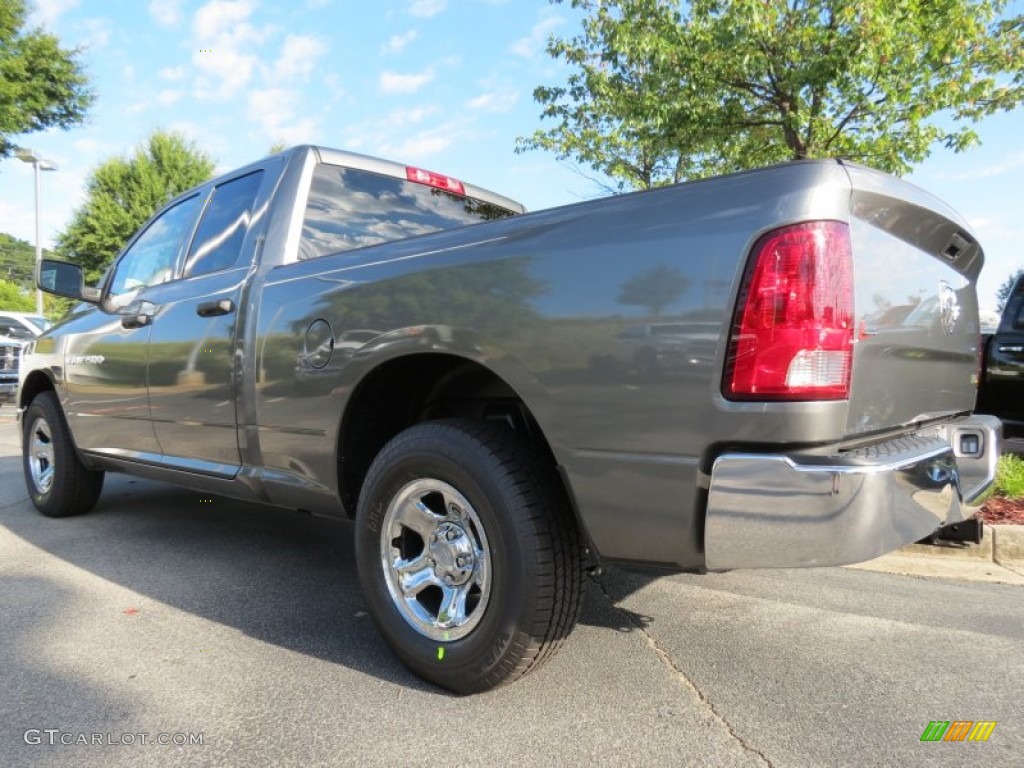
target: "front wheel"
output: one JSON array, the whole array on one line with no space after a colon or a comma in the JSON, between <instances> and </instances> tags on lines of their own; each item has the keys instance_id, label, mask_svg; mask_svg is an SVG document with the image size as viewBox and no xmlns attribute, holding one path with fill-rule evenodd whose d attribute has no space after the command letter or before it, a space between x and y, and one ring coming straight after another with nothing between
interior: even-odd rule
<instances>
[{"instance_id":1,"label":"front wheel","mask_svg":"<svg viewBox=\"0 0 1024 768\"><path fill-rule=\"evenodd\" d=\"M65 517L89 511L96 504L102 489L104 472L88 470L80 461L59 404L53 392L43 392L35 398L24 413L23 452L23 466L27 489L34 504L43 515L50 517Z\"/></svg>"},{"instance_id":2,"label":"front wheel","mask_svg":"<svg viewBox=\"0 0 1024 768\"><path fill-rule=\"evenodd\" d=\"M518 679L551 657L572 630L579 613L582 590L582 549L579 534L555 469L535 448L505 426L464 420L448 420L421 424L402 432L385 446L370 467L357 509L356 553L359 575L374 621L401 660L421 677L458 693L479 692Z\"/></svg>"}]
</instances>

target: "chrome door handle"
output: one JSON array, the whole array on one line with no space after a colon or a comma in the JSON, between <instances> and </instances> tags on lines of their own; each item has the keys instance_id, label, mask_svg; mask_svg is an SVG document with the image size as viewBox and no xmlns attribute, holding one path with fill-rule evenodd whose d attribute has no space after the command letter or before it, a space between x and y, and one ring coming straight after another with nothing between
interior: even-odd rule
<instances>
[{"instance_id":1,"label":"chrome door handle","mask_svg":"<svg viewBox=\"0 0 1024 768\"><path fill-rule=\"evenodd\" d=\"M200 317L212 317L226 315L234 311L234 303L229 299L223 299L219 300L211 301L199 304L196 311Z\"/></svg>"},{"instance_id":2,"label":"chrome door handle","mask_svg":"<svg viewBox=\"0 0 1024 768\"><path fill-rule=\"evenodd\" d=\"M152 315L142 314L133 314L122 317L121 322L122 327L126 329L135 329L147 326L152 322Z\"/></svg>"}]
</instances>

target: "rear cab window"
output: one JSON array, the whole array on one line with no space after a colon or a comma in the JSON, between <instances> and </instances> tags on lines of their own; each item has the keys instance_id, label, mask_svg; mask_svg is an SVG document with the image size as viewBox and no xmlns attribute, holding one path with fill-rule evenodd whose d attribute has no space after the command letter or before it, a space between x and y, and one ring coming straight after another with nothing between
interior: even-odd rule
<instances>
[{"instance_id":1,"label":"rear cab window","mask_svg":"<svg viewBox=\"0 0 1024 768\"><path fill-rule=\"evenodd\" d=\"M383 173L324 163L320 163L315 168L304 216L298 259L307 260L330 254L507 217L519 212L481 199Z\"/></svg>"}]
</instances>

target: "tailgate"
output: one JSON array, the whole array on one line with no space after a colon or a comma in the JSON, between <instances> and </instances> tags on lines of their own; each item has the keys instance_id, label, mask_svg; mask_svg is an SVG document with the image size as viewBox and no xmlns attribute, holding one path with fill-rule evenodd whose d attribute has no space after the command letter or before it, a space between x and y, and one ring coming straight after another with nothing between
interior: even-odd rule
<instances>
[{"instance_id":1,"label":"tailgate","mask_svg":"<svg viewBox=\"0 0 1024 768\"><path fill-rule=\"evenodd\" d=\"M943 203L909 183L864 168L846 165L852 184L850 228L853 248L856 319L853 367L847 435L879 431L972 410L975 403L980 341L976 286L984 254L961 217Z\"/></svg>"}]
</instances>

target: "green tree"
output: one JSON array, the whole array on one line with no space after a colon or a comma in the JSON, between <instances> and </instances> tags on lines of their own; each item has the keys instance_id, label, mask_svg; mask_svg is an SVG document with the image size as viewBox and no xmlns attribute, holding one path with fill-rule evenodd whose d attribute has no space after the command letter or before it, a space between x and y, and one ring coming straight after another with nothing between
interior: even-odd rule
<instances>
[{"instance_id":1,"label":"green tree","mask_svg":"<svg viewBox=\"0 0 1024 768\"><path fill-rule=\"evenodd\" d=\"M585 11L581 35L549 39L547 52L571 68L566 85L537 87L533 96L554 126L517 140L517 152L542 148L613 178L618 189L643 188L794 159L833 156L847 158L899 175L927 156L936 144L959 151L979 141L970 124L996 111L1014 109L1024 98L1024 16L1004 18L1007 0L690 0L571 0L572 7Z\"/></svg>"},{"instance_id":2,"label":"green tree","mask_svg":"<svg viewBox=\"0 0 1024 768\"><path fill-rule=\"evenodd\" d=\"M216 165L209 155L178 134L159 131L153 134L129 156L118 156L101 163L91 174L86 185L86 201L75 212L66 229L57 236L56 252L63 257L82 264L89 282L96 282L133 233L164 204L179 194L209 179Z\"/></svg>"},{"instance_id":3,"label":"green tree","mask_svg":"<svg viewBox=\"0 0 1024 768\"><path fill-rule=\"evenodd\" d=\"M0 233L0 278L26 288L32 288L34 284L34 265L35 253L34 246L30 243L5 233Z\"/></svg>"},{"instance_id":4,"label":"green tree","mask_svg":"<svg viewBox=\"0 0 1024 768\"><path fill-rule=\"evenodd\" d=\"M63 49L56 37L38 28L26 29L27 10L24 0L0 0L0 158L9 157L17 146L10 137L55 127L68 128L82 122L93 98L77 49Z\"/></svg>"},{"instance_id":5,"label":"green tree","mask_svg":"<svg viewBox=\"0 0 1024 768\"><path fill-rule=\"evenodd\" d=\"M665 265L659 265L647 271L639 274L625 282L622 286L618 300L621 304L644 306L651 315L659 316L664 308L676 301L689 286L689 279L676 268Z\"/></svg>"},{"instance_id":6,"label":"green tree","mask_svg":"<svg viewBox=\"0 0 1024 768\"><path fill-rule=\"evenodd\" d=\"M33 312L35 309L35 300L34 295L28 292L21 286L13 282L4 279L0 279L0 309L11 311Z\"/></svg>"},{"instance_id":7,"label":"green tree","mask_svg":"<svg viewBox=\"0 0 1024 768\"><path fill-rule=\"evenodd\" d=\"M1024 270L1018 270L1016 273L1009 275L999 287L996 292L997 312L1002 313L1006 303L1009 298L1014 285L1018 279L1024 275Z\"/></svg>"}]
</instances>

